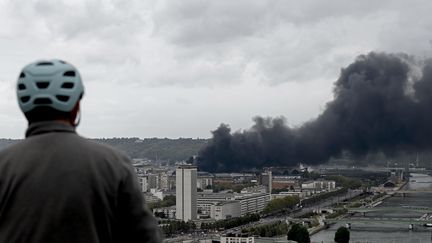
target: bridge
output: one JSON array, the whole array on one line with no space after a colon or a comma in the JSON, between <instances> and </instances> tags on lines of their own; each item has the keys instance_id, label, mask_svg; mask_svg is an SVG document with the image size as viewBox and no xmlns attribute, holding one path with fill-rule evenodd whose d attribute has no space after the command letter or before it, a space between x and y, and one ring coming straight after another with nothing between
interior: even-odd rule
<instances>
[{"instance_id":1,"label":"bridge","mask_svg":"<svg viewBox=\"0 0 432 243\"><path fill-rule=\"evenodd\" d=\"M404 218L387 216L373 217L365 217L366 213L379 212L398 212L396 213L405 212L414 212L424 214L432 214L432 208L428 207L420 206L402 206L398 207L383 207L361 208L349 208L347 212L353 214L357 213L361 213L364 217L350 217L338 219L327 219L323 221L327 223L340 222L344 223L363 222L371 222L390 223L394 224L395 223L410 224L417 225L432 224L432 218L410 218L406 217Z\"/></svg>"},{"instance_id":2,"label":"bridge","mask_svg":"<svg viewBox=\"0 0 432 243\"><path fill-rule=\"evenodd\" d=\"M376 170L381 171L402 171L406 172L408 168L408 172L413 173L427 173L432 171L430 168L424 168L408 167L410 168L402 167L387 167L383 168L379 168Z\"/></svg>"},{"instance_id":3,"label":"bridge","mask_svg":"<svg viewBox=\"0 0 432 243\"><path fill-rule=\"evenodd\" d=\"M432 190L426 190L420 189L422 190L401 190L391 191L387 193L397 193L404 194L419 193L432 193Z\"/></svg>"},{"instance_id":4,"label":"bridge","mask_svg":"<svg viewBox=\"0 0 432 243\"><path fill-rule=\"evenodd\" d=\"M426 194L431 194L432 192L432 190L426 190L422 189L416 190L406 190L403 189L394 191L389 191L385 192L389 195L395 195L393 196L402 195L402 197L405 197L410 194L417 194L421 193Z\"/></svg>"},{"instance_id":5,"label":"bridge","mask_svg":"<svg viewBox=\"0 0 432 243\"><path fill-rule=\"evenodd\" d=\"M401 207L382 207L362 208L352 208L348 209L349 214L350 213L363 213L363 216L365 213L372 212L395 212L393 211L402 212L416 212L425 214L426 213L432 214L432 208L419 206L403 206Z\"/></svg>"},{"instance_id":6,"label":"bridge","mask_svg":"<svg viewBox=\"0 0 432 243\"><path fill-rule=\"evenodd\" d=\"M349 217L351 218L331 219L327 219L323 221L326 223L345 223L366 222L371 222L390 223L394 224L397 223L404 224L423 225L427 223L428 224L432 224L432 220L421 220L414 218L399 218L377 217L373 218L357 217Z\"/></svg>"}]
</instances>

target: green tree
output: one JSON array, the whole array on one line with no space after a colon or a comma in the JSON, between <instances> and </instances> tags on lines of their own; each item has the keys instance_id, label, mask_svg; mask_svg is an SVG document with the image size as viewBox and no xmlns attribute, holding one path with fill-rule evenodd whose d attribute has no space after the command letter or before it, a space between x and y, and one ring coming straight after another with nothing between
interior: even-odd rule
<instances>
[{"instance_id":1,"label":"green tree","mask_svg":"<svg viewBox=\"0 0 432 243\"><path fill-rule=\"evenodd\" d=\"M294 224L288 232L287 237L288 241L289 240L297 241L299 243L310 243L310 238L308 230L303 226L298 224Z\"/></svg>"},{"instance_id":2,"label":"green tree","mask_svg":"<svg viewBox=\"0 0 432 243\"><path fill-rule=\"evenodd\" d=\"M350 234L349 230L345 227L339 227L335 234L334 241L338 243L348 243L350 239Z\"/></svg>"},{"instance_id":3,"label":"green tree","mask_svg":"<svg viewBox=\"0 0 432 243\"><path fill-rule=\"evenodd\" d=\"M155 208L159 208L172 206L176 204L176 199L175 195L166 195L163 200L158 202L148 203L148 208L151 210Z\"/></svg>"},{"instance_id":4,"label":"green tree","mask_svg":"<svg viewBox=\"0 0 432 243\"><path fill-rule=\"evenodd\" d=\"M166 217L165 213L161 212L156 212L153 214L157 217L162 218L166 218Z\"/></svg>"},{"instance_id":5,"label":"green tree","mask_svg":"<svg viewBox=\"0 0 432 243\"><path fill-rule=\"evenodd\" d=\"M262 237L272 237L282 235L286 235L288 231L288 226L285 222L280 221L273 223L264 225L260 225L253 227L246 228L242 228L241 232L244 233L248 233L252 235L258 235Z\"/></svg>"},{"instance_id":6,"label":"green tree","mask_svg":"<svg viewBox=\"0 0 432 243\"><path fill-rule=\"evenodd\" d=\"M330 180L334 180L336 182L336 186L340 186L345 188L354 189L360 188L362 185L362 181L356 178L351 178L343 176L337 175L333 175L335 176L331 176L325 177Z\"/></svg>"},{"instance_id":7,"label":"green tree","mask_svg":"<svg viewBox=\"0 0 432 243\"><path fill-rule=\"evenodd\" d=\"M299 197L295 196L287 196L283 198L274 199L269 202L263 211L265 213L270 213L277 212L289 209L291 209L297 204L300 202Z\"/></svg>"}]
</instances>

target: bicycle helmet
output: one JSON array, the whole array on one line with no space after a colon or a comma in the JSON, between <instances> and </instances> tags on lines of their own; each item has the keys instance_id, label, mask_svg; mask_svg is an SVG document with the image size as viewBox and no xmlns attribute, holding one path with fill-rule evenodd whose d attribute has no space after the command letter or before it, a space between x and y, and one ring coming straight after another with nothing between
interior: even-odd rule
<instances>
[{"instance_id":1,"label":"bicycle helmet","mask_svg":"<svg viewBox=\"0 0 432 243\"><path fill-rule=\"evenodd\" d=\"M17 96L20 109L25 113L30 111L37 107L43 106L52 108L59 111L70 112L82 96L84 92L84 89L79 72L75 67L68 63L61 60L54 59L52 60L43 60L34 62L29 64L23 68L19 76L17 84Z\"/></svg>"}]
</instances>

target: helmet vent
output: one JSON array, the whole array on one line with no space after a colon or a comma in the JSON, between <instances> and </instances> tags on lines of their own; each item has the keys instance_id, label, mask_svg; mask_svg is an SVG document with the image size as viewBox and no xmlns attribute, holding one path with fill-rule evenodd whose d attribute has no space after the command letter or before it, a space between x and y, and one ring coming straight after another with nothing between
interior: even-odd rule
<instances>
[{"instance_id":1,"label":"helmet vent","mask_svg":"<svg viewBox=\"0 0 432 243\"><path fill-rule=\"evenodd\" d=\"M28 102L30 100L30 96L24 96L19 99L24 103Z\"/></svg>"},{"instance_id":2,"label":"helmet vent","mask_svg":"<svg viewBox=\"0 0 432 243\"><path fill-rule=\"evenodd\" d=\"M43 105L52 104L52 102L50 98L38 98L34 100L33 104L38 105Z\"/></svg>"},{"instance_id":3,"label":"helmet vent","mask_svg":"<svg viewBox=\"0 0 432 243\"><path fill-rule=\"evenodd\" d=\"M36 86L40 89L45 89L49 86L49 82L47 81L43 81L45 82L36 82Z\"/></svg>"},{"instance_id":4,"label":"helmet vent","mask_svg":"<svg viewBox=\"0 0 432 243\"><path fill-rule=\"evenodd\" d=\"M26 86L25 85L21 83L21 84L18 85L18 90L25 90L26 88Z\"/></svg>"},{"instance_id":5,"label":"helmet vent","mask_svg":"<svg viewBox=\"0 0 432 243\"><path fill-rule=\"evenodd\" d=\"M19 78L25 78L26 77L24 73L22 72L21 71Z\"/></svg>"},{"instance_id":6,"label":"helmet vent","mask_svg":"<svg viewBox=\"0 0 432 243\"><path fill-rule=\"evenodd\" d=\"M50 66L55 65L51 62L40 62L35 65L37 66Z\"/></svg>"},{"instance_id":7,"label":"helmet vent","mask_svg":"<svg viewBox=\"0 0 432 243\"><path fill-rule=\"evenodd\" d=\"M73 77L77 76L76 75L75 71L67 71L62 75L64 76Z\"/></svg>"},{"instance_id":8,"label":"helmet vent","mask_svg":"<svg viewBox=\"0 0 432 243\"><path fill-rule=\"evenodd\" d=\"M56 95L56 97L59 101L66 102L68 101L70 97L69 96L61 95Z\"/></svg>"},{"instance_id":9,"label":"helmet vent","mask_svg":"<svg viewBox=\"0 0 432 243\"><path fill-rule=\"evenodd\" d=\"M74 83L70 82L66 82L62 84L61 88L70 89L72 89L74 87Z\"/></svg>"}]
</instances>

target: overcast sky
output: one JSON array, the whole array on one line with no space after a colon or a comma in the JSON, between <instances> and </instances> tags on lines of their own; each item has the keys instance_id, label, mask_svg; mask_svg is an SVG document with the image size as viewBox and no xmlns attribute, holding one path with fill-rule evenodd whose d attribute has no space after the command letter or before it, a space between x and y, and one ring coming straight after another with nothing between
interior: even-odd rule
<instances>
[{"instance_id":1,"label":"overcast sky","mask_svg":"<svg viewBox=\"0 0 432 243\"><path fill-rule=\"evenodd\" d=\"M297 126L317 116L332 98L332 84L338 77L340 69L353 62L356 56L373 51L404 52L426 58L432 54L432 1L341 0L327 1L305 0L219 0L215 1L183 0L152 1L140 0L69 0L0 0L0 138L22 138L27 124L17 105L15 93L16 79L21 68L35 59L60 58L73 64L79 69L84 80L86 93L82 102L83 112L79 133L87 137L177 137L207 138L220 123L229 123L233 130L250 128L253 116L285 116L290 126Z\"/></svg>"}]
</instances>

